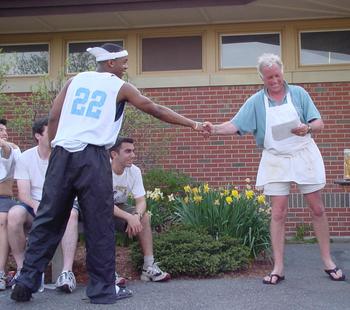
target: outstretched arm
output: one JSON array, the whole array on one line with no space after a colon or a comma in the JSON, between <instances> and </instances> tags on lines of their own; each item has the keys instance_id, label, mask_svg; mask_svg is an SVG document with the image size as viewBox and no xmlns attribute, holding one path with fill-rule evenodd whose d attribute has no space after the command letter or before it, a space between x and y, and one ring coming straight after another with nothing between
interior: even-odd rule
<instances>
[{"instance_id":1,"label":"outstretched arm","mask_svg":"<svg viewBox=\"0 0 350 310\"><path fill-rule=\"evenodd\" d=\"M208 133L211 135L225 135L234 134L238 132L238 130L234 124L232 122L228 121L220 124L216 125L215 125L209 122L204 122L203 125L203 129Z\"/></svg>"},{"instance_id":2,"label":"outstretched arm","mask_svg":"<svg viewBox=\"0 0 350 310\"><path fill-rule=\"evenodd\" d=\"M118 102L122 100L126 100L127 101L138 109L159 119L165 122L173 124L181 125L186 127L190 127L195 130L202 131L202 124L187 118L181 115L166 107L157 104L148 98L142 95L138 89L129 83L125 83L121 88L118 97Z\"/></svg>"}]
</instances>

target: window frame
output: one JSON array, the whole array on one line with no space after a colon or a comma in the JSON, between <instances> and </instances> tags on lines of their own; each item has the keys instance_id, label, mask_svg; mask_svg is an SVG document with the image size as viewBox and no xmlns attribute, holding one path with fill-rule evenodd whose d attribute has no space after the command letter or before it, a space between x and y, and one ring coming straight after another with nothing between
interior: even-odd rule
<instances>
[{"instance_id":1,"label":"window frame","mask_svg":"<svg viewBox=\"0 0 350 310\"><path fill-rule=\"evenodd\" d=\"M274 34L278 34L279 38L280 56L282 60L283 50L283 35L282 30L269 30L271 31L255 32L249 32L225 33L218 33L218 67L218 71L220 71L224 72L230 70L235 71L244 70L242 71L250 70L254 69L255 72L256 68L257 62L252 66L231 67L227 68L223 68L222 65L222 51L223 53L222 44L222 37L227 36L242 36L257 35Z\"/></svg>"},{"instance_id":2,"label":"window frame","mask_svg":"<svg viewBox=\"0 0 350 310\"><path fill-rule=\"evenodd\" d=\"M139 44L138 52L139 56L138 57L137 71L138 75L143 76L154 76L154 75L158 76L162 75L191 74L195 74L202 73L206 71L206 50L205 52L206 46L206 40L205 31L198 32L189 32L183 33L179 32L173 33L161 34L153 33L155 34L143 32L142 34L138 36L138 46ZM142 71L143 64L142 45L144 39L170 38L183 37L193 37L197 36L202 37L201 38L202 43L201 47L202 67L203 68L199 69L164 70L160 71Z\"/></svg>"},{"instance_id":3,"label":"window frame","mask_svg":"<svg viewBox=\"0 0 350 310\"><path fill-rule=\"evenodd\" d=\"M327 32L346 31L350 31L350 28L336 27L338 28L325 28L319 29L321 28L310 29L304 28L306 29L298 28L297 31L297 49L296 53L297 63L297 69L301 71L305 71L328 70L337 70L343 68L350 69L350 63L330 64L302 64L301 61L301 33L309 33L314 32L312 33L323 32Z\"/></svg>"},{"instance_id":4,"label":"window frame","mask_svg":"<svg viewBox=\"0 0 350 310\"><path fill-rule=\"evenodd\" d=\"M80 72L68 72L69 64L68 66L69 52L69 44L72 43L86 43L93 42L110 43L114 43L120 41L124 42L123 43L123 48L125 48L125 44L126 40L122 38L118 39L89 39L79 40L73 39L65 40L64 45L65 43L65 56L64 61L65 65L65 69L64 71L66 76L73 76L79 73Z\"/></svg>"},{"instance_id":5,"label":"window frame","mask_svg":"<svg viewBox=\"0 0 350 310\"><path fill-rule=\"evenodd\" d=\"M20 46L43 45L47 45L48 47L47 71L46 73L30 74L5 74L5 77L13 79L14 78L24 78L37 77L41 77L46 76L51 74L51 63L52 59L51 54L51 42L49 41L37 41L33 42L23 42L17 43L19 42L0 43L0 49L4 46Z\"/></svg>"}]
</instances>

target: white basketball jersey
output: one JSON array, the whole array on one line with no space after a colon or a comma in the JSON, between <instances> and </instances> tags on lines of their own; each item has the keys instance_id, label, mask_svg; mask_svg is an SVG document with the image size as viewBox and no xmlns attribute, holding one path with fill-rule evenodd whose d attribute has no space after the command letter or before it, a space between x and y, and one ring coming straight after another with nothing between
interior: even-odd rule
<instances>
[{"instance_id":1,"label":"white basketball jersey","mask_svg":"<svg viewBox=\"0 0 350 310\"><path fill-rule=\"evenodd\" d=\"M61 113L56 135L54 139L51 143L52 147L60 146L70 152L82 151L88 144L103 146L107 149L114 145L119 132L121 128L124 108L124 103L116 104L117 94L125 81L110 73L88 72L83 72L75 76L68 87Z\"/></svg>"}]
</instances>

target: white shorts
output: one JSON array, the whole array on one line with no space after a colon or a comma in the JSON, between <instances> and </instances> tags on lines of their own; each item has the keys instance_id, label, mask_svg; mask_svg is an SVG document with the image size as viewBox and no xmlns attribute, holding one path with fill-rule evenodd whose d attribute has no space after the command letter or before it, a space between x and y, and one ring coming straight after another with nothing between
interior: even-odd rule
<instances>
[{"instance_id":1,"label":"white shorts","mask_svg":"<svg viewBox=\"0 0 350 310\"><path fill-rule=\"evenodd\" d=\"M290 186L292 182L276 182L272 183L269 183L264 185L264 194L270 196L282 196L289 195L290 191ZM325 187L325 183L321 183L323 184L297 184L298 190L299 188L300 193L305 194L311 193L319 190Z\"/></svg>"}]
</instances>

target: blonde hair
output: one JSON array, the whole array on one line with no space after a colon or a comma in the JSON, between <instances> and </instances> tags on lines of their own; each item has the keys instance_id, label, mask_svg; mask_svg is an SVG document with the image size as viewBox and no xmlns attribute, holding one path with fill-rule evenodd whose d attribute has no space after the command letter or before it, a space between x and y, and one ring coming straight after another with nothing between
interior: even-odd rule
<instances>
[{"instance_id":1,"label":"blonde hair","mask_svg":"<svg viewBox=\"0 0 350 310\"><path fill-rule=\"evenodd\" d=\"M261 71L263 67L271 67L275 64L279 66L283 74L283 64L279 56L271 53L263 53L258 59L257 71L258 71L260 77L262 78L263 76Z\"/></svg>"}]
</instances>

